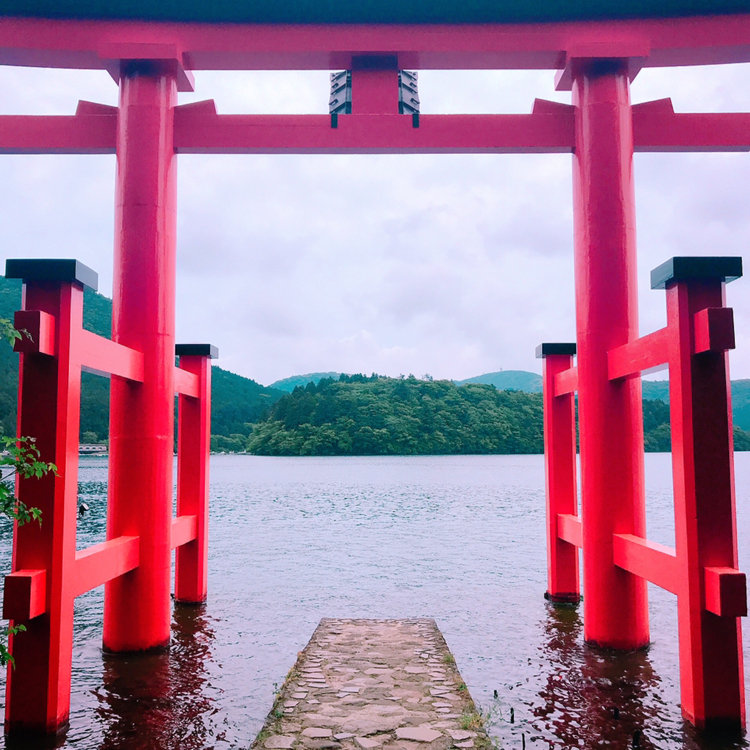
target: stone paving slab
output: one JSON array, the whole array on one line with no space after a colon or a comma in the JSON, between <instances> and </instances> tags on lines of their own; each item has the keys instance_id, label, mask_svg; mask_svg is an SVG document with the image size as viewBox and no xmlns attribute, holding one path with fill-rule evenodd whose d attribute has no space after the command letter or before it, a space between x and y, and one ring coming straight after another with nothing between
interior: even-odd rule
<instances>
[{"instance_id":1,"label":"stone paving slab","mask_svg":"<svg viewBox=\"0 0 750 750\"><path fill-rule=\"evenodd\" d=\"M252 747L261 750L446 750L453 748L488 748L492 745L482 728L481 718L456 667L455 662L434 620L425 618L392 620L324 618L319 624L276 697L274 705Z\"/></svg>"}]
</instances>

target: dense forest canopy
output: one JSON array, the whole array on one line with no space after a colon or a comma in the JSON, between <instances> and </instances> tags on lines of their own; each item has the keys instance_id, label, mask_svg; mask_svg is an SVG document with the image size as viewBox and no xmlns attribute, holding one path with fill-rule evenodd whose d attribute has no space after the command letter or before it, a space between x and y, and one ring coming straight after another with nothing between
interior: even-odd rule
<instances>
[{"instance_id":1,"label":"dense forest canopy","mask_svg":"<svg viewBox=\"0 0 750 750\"><path fill-rule=\"evenodd\" d=\"M377 376L344 375L337 381L327 379L298 388L273 406L267 420L256 426L248 444L250 452L267 455L336 455L484 453L537 453L542 451L542 402L541 395L510 391L499 391L492 386L472 384L460 387L449 381L427 381L414 378L389 378Z\"/></svg>"}]
</instances>

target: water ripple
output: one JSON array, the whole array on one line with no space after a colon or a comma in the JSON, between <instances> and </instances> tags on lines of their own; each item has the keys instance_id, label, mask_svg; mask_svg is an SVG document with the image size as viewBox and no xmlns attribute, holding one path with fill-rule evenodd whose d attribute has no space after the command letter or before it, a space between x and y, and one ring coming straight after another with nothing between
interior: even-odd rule
<instances>
[{"instance_id":1,"label":"water ripple","mask_svg":"<svg viewBox=\"0 0 750 750\"><path fill-rule=\"evenodd\" d=\"M172 646L168 653L135 658L104 656L100 650L103 590L92 591L76 600L74 663L71 728L60 746L80 748L235 748L248 747L271 705L275 685L280 684L321 617L435 617L451 648L473 696L488 714L490 731L502 747L572 748L630 747L634 732L642 732L641 747L698 750L748 747L743 743L711 744L684 724L680 716L675 598L649 586L653 644L648 649L623 655L584 646L580 611L545 605L544 474L540 456L486 456L383 458L275 458L220 456L212 458L209 597L206 607L177 607L174 611ZM91 508L78 524L79 549L104 539L106 507L106 458L84 458L81 463L79 495ZM652 539L669 544L674 538L668 455L647 457L648 529ZM740 533L749 528L750 454L736 454ZM0 564L9 565L9 533L1 531ZM745 535L740 537L741 559L750 560Z\"/></svg>"}]
</instances>

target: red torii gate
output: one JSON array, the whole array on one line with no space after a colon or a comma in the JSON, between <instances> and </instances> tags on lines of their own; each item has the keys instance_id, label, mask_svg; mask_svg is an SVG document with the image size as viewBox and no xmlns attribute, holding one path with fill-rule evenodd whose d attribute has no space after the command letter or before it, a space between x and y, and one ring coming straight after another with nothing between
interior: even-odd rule
<instances>
[{"instance_id":1,"label":"red torii gate","mask_svg":"<svg viewBox=\"0 0 750 750\"><path fill-rule=\"evenodd\" d=\"M295 17L286 7L277 19L266 8L254 24L252 15L206 19L194 8L177 20L141 21L128 18L128 3L101 5L95 19L34 18L26 0L0 15L0 64L109 70L120 89L119 108L81 102L72 117L0 116L0 153L117 153L113 344L100 344L99 369L112 374L108 540L111 578L105 578L104 647L116 652L163 648L169 641L169 554L174 542L196 541L195 521L170 521L173 396L183 388L198 393L174 368L175 176L177 153L517 153L568 152L573 153L578 373L570 369L570 352L558 352L556 395L563 397L577 387L580 411L583 515L575 519L575 506L555 507L551 488L552 544L582 545L584 550L584 630L586 641L616 648L639 648L649 641L645 578L664 558L652 553L648 566L632 562L643 536L644 506L640 370L649 359L638 348L632 160L634 151L750 151L750 114L675 114L668 99L631 107L628 86L641 67L750 62L750 14L678 17L550 21L549 16L508 23L519 15L476 11L466 2L443 24L407 23L395 12L382 23L332 12ZM21 533L14 554L15 598L6 603L17 622L28 618L34 626L11 641L19 666L9 674L5 729L55 732L66 725L69 706L70 653L56 581L69 591L71 570L45 568L49 559L35 549L32 567L19 571ZM692 643L691 659L714 659L732 676L717 702L693 698L712 689L721 668L696 676L682 654L683 713L699 727L725 722L745 726L739 615L744 614L745 577L737 571L731 476L731 437L726 435L728 401L717 432L729 479L729 527L706 532L722 536L721 560L687 554L689 615L719 617L728 646L709 655L707 642ZM177 91L192 90L191 69L346 69L352 72L352 113L342 116L218 115L212 102L178 106ZM398 70L410 69L557 69L557 87L572 91L572 105L537 100L530 115L398 115ZM84 282L75 273L51 285L45 270L18 271L26 281L26 314L38 315L41 342L68 368L89 364L67 350L81 337L59 335L78 329L71 302ZM691 354L729 347L727 313L706 313L700 325L676 312L682 338L669 338ZM71 448L71 424L56 424L47 459L63 468L53 484L75 483L76 462L65 462ZM697 290L709 307L723 309L722 282L739 274L732 263L708 274L712 292ZM564 598L579 594L562 567L562 589L550 581L549 595ZM148 497L143 523L132 516L131 497ZM680 300L685 279L675 270L665 282ZM570 423L562 423L569 440L559 449L570 458ZM205 458L200 459L195 483L205 482ZM436 20L417 2L416 19ZM31 407L21 399L20 425ZM694 425L691 411L679 428ZM562 553L571 566L578 554ZM723 9L707 1L703 11ZM696 335L707 348L695 349ZM683 373L682 388L693 382Z\"/></svg>"}]
</instances>

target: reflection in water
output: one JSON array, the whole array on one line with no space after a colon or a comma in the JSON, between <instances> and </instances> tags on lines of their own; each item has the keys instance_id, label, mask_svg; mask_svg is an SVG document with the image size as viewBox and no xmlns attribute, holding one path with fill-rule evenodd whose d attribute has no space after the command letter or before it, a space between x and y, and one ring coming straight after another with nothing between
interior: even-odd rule
<instances>
[{"instance_id":1,"label":"reflection in water","mask_svg":"<svg viewBox=\"0 0 750 750\"><path fill-rule=\"evenodd\" d=\"M203 606L176 605L174 610L170 651L134 656L103 655L103 684L97 695L99 700L98 721L103 725L103 739L100 746L101 750L153 748L196 750L209 745L208 738L218 740L210 718L216 713L207 680L204 664L212 659L211 644L215 636Z\"/></svg>"},{"instance_id":2,"label":"reflection in water","mask_svg":"<svg viewBox=\"0 0 750 750\"><path fill-rule=\"evenodd\" d=\"M649 661L647 648L629 652L617 652L585 645L582 640L583 622L576 607L548 605L544 632L545 639L542 647L548 658L551 669L539 694L543 702L532 710L545 728L545 733L555 738L550 747L560 748L577 747L633 746L648 749L657 747L649 737L649 728L658 722L657 709L646 697L659 681Z\"/></svg>"},{"instance_id":3,"label":"reflection in water","mask_svg":"<svg viewBox=\"0 0 750 750\"><path fill-rule=\"evenodd\" d=\"M541 742L546 748L639 748L643 750L678 748L685 750L738 750L749 747L744 738L700 732L686 722L676 725L669 717L674 708L664 701L662 680L651 664L648 648L624 652L589 646L583 642L583 621L578 607L548 604L543 627L543 641L539 647L545 673L539 686L538 697L530 708L532 716L530 738Z\"/></svg>"},{"instance_id":4,"label":"reflection in water","mask_svg":"<svg viewBox=\"0 0 750 750\"><path fill-rule=\"evenodd\" d=\"M43 736L33 733L28 735L22 732L9 737L4 737L4 750L46 750L56 750L65 746L67 739L67 728L63 728L56 736Z\"/></svg>"}]
</instances>

